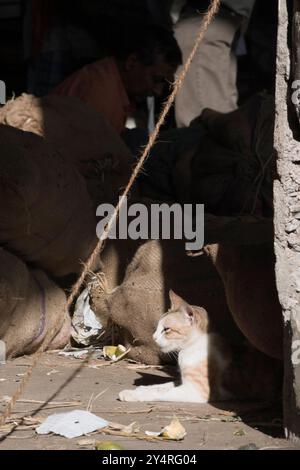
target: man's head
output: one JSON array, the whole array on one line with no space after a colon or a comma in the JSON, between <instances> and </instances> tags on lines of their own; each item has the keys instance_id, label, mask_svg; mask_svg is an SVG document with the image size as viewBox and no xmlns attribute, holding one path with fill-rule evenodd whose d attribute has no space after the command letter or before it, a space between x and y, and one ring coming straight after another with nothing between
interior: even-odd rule
<instances>
[{"instance_id":1,"label":"man's head","mask_svg":"<svg viewBox=\"0 0 300 470\"><path fill-rule=\"evenodd\" d=\"M119 47L115 49L114 54L118 61L123 82L129 97L135 101L139 101L148 96L161 95L165 86L166 82L173 82L175 73L178 67L182 62L182 55L176 40L171 32L155 27L147 27L142 30L135 28L131 31L127 32L119 42Z\"/></svg>"}]
</instances>

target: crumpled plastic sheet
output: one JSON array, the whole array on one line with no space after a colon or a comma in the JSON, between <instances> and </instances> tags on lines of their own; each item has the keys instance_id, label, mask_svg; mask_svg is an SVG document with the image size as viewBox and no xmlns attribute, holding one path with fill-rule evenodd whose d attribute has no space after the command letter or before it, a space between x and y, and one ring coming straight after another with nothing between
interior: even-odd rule
<instances>
[{"instance_id":1,"label":"crumpled plastic sheet","mask_svg":"<svg viewBox=\"0 0 300 470\"><path fill-rule=\"evenodd\" d=\"M74 315L72 321L72 338L80 345L89 346L93 344L97 339L103 327L96 317L95 313L93 311L90 306L90 290L91 286L88 286L81 294L78 299L76 303Z\"/></svg>"}]
</instances>

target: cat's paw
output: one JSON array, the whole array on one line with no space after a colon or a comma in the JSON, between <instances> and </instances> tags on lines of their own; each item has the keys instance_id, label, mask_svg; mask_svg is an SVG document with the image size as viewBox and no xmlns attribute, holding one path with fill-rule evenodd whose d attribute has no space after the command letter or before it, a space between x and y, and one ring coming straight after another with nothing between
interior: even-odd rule
<instances>
[{"instance_id":1,"label":"cat's paw","mask_svg":"<svg viewBox=\"0 0 300 470\"><path fill-rule=\"evenodd\" d=\"M135 390L124 390L119 393L119 400L122 401L130 402L139 401Z\"/></svg>"}]
</instances>

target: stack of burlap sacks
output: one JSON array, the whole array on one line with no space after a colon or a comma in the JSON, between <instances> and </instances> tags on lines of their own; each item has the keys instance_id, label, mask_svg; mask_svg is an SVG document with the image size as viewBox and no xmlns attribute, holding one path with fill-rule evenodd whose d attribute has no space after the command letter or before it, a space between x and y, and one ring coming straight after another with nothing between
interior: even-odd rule
<instances>
[{"instance_id":1,"label":"stack of burlap sacks","mask_svg":"<svg viewBox=\"0 0 300 470\"><path fill-rule=\"evenodd\" d=\"M53 96L41 99L23 94L20 98L11 101L0 110L0 245L1 249L0 288L0 340L4 341L7 357L33 352L40 347L45 349L64 346L70 339L70 318L66 308L66 295L59 285L66 285L66 277L78 275L97 242L95 208L98 204L115 200L121 187L127 182L130 168L130 153L119 137L100 115L76 99ZM92 268L97 271L99 262Z\"/></svg>"},{"instance_id":2,"label":"stack of burlap sacks","mask_svg":"<svg viewBox=\"0 0 300 470\"><path fill-rule=\"evenodd\" d=\"M260 232L255 240L252 235L250 244L239 245L236 239L233 244L208 245L204 251L209 256L187 257L183 242L176 241L170 242L153 241L140 243L126 241L109 243L102 256L103 268L107 281L106 288L95 284L92 290L92 307L99 317L118 326L119 340L130 349L129 356L133 359L150 365L170 361L156 347L152 337L161 315L169 309L169 289L173 290L191 304L207 308L211 322L211 329L220 333L237 349L238 374L233 374L229 379L234 387L240 387L245 398L279 397L282 381L282 315L276 287L274 265L275 261L271 235L267 242L260 242ZM274 111L273 100L253 100L251 106L227 116L212 112L206 115L206 125L216 142L234 152L236 162L239 151L246 164L240 163L247 171L232 176L230 165L228 170L231 180L228 191L228 200L230 200L230 187L236 190L235 196L237 204L232 200L234 208L226 209L229 214L244 207L246 213L251 210L257 214L272 215L272 181L274 169L273 141ZM184 145L175 131L169 132L165 142L158 144L148 166L156 169L144 187L148 196L155 195L170 201L174 195L183 201L203 202L198 192L212 185L214 190L220 190L216 180L227 172L226 162L221 164L222 152L216 153L214 159L219 158L222 171L213 176L213 169L204 164L206 158L202 143L195 148L198 130L194 129L180 130L193 144L190 150L178 151L177 139ZM212 181L206 184L197 183L197 174L192 170L187 179L181 169L187 171L190 157L203 173L200 179L205 177L205 168L211 172ZM183 186L189 190L189 194L183 194ZM248 166L247 161L252 158L256 160ZM258 185L253 185L255 179Z\"/></svg>"},{"instance_id":3,"label":"stack of burlap sacks","mask_svg":"<svg viewBox=\"0 0 300 470\"><path fill-rule=\"evenodd\" d=\"M0 127L0 141L9 151L1 164L5 172L1 178L0 245L19 256L22 260L42 269L56 279L71 273L78 273L95 244L95 207L102 202L114 202L121 188L126 185L132 166L131 157L126 147L99 115L72 98L51 97L40 100L24 95L0 110L0 122L7 124ZM130 357L148 364L155 364L169 360L156 349L152 336L160 316L170 307L168 293L170 288L191 304L203 306L209 313L212 329L220 332L232 342L238 343L242 340L236 322L250 342L267 354L273 346L264 349L260 345L266 340L263 336L255 343L255 319L259 314L263 320L265 309L279 306L273 277L270 282L270 289L260 289L261 307L256 302L257 282L264 282L254 276L261 263L251 265L251 278L243 283L243 272L247 271L249 256L240 264L240 250L233 247L231 252L230 277L220 265L215 255L210 254L221 275L222 279L207 256L186 257L184 241L139 241L121 240L108 242L101 256L101 270L105 275L106 283L95 283L91 293L93 309L103 324L112 323L117 327L120 342L131 348ZM181 192L178 177L187 153L175 162L172 184ZM35 313L36 329L28 335L27 345L36 340L38 327L44 318L40 307L39 314ZM236 153L241 142L232 143L232 134L217 132L224 145L233 146ZM195 175L192 171L183 182L193 191L201 187L194 182ZM215 115L210 115L206 123L211 132L219 126ZM233 287L241 284L243 288L235 296L234 300L230 297ZM198 198L199 194L193 193L178 199L187 200ZM258 249L258 259L264 259L267 251ZM266 274L274 267L268 256ZM25 134L7 125L26 130ZM251 140L241 145L249 148ZM262 152L268 160L269 150ZM252 129L249 125L244 134L247 141L247 130ZM34 288L41 292L33 279ZM38 134L44 138L32 135L28 131ZM60 310L64 312L64 306L60 302ZM242 306L240 297L246 297ZM58 296L64 303L66 297ZM252 283L247 292L248 281ZM252 317L254 309L258 315ZM228 279L234 280L229 286Z\"/></svg>"}]
</instances>

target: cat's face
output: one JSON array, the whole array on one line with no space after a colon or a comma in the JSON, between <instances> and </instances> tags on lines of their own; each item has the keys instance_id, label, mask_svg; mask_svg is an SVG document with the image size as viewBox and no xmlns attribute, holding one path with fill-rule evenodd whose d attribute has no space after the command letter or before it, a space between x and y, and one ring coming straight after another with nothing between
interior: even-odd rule
<instances>
[{"instance_id":1,"label":"cat's face","mask_svg":"<svg viewBox=\"0 0 300 470\"><path fill-rule=\"evenodd\" d=\"M170 291L171 308L159 321L157 329L153 336L154 339L157 344L164 353L169 353L175 351L180 351L185 348L195 332L201 332L206 333L208 321L206 311L200 308L196 310L173 292Z\"/></svg>"}]
</instances>

